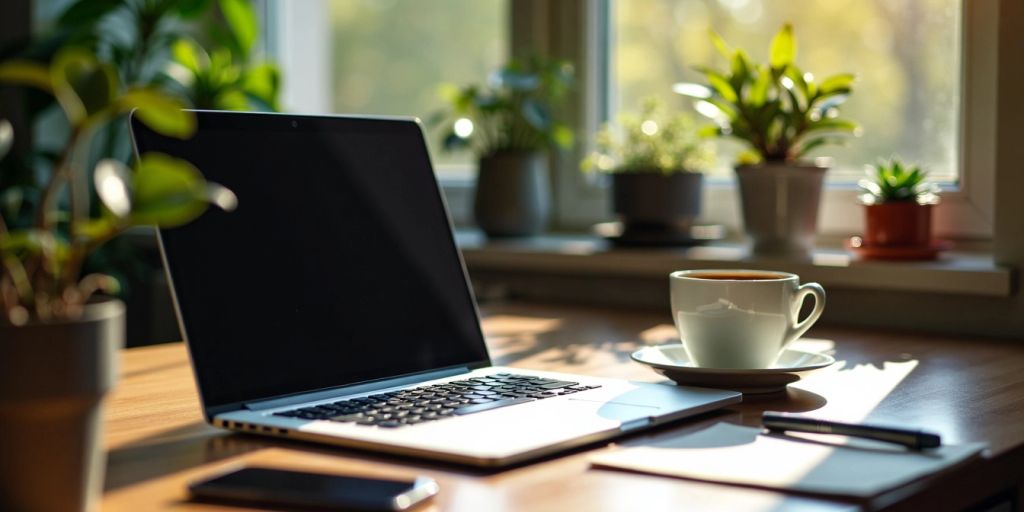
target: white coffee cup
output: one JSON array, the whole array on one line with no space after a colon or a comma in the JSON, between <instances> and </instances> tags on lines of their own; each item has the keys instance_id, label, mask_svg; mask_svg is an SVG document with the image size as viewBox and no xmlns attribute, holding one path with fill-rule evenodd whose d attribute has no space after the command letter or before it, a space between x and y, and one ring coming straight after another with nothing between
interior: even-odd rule
<instances>
[{"instance_id":1,"label":"white coffee cup","mask_svg":"<svg viewBox=\"0 0 1024 512\"><path fill-rule=\"evenodd\" d=\"M773 271L745 270L688 270L670 273L670 288L673 317L690 360L698 367L732 369L757 369L770 368L784 349L808 330L820 316L825 307L825 291L818 283L799 284L799 277L795 274ZM816 300L813 310L808 317L800 322L798 315L804 300L809 294Z\"/></svg>"}]
</instances>

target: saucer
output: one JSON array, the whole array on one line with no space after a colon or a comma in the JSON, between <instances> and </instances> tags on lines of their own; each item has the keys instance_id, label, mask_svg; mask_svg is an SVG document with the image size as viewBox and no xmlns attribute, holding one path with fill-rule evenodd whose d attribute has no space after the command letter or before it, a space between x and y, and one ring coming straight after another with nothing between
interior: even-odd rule
<instances>
[{"instance_id":1,"label":"saucer","mask_svg":"<svg viewBox=\"0 0 1024 512\"><path fill-rule=\"evenodd\" d=\"M846 240L844 244L847 249L853 252L863 259L876 260L901 260L905 261L924 260L935 260L941 251L948 250L952 244L946 240L935 240L927 246L888 246L866 245L861 237L854 236Z\"/></svg>"},{"instance_id":2,"label":"saucer","mask_svg":"<svg viewBox=\"0 0 1024 512\"><path fill-rule=\"evenodd\" d=\"M649 366L655 371L682 385L717 388L733 390L748 394L762 394L784 391L788 384L798 381L806 374L833 364L836 360L828 355L789 349L783 351L774 367L763 369L721 369L696 367L687 354L682 344L645 347L631 354L633 360Z\"/></svg>"},{"instance_id":3,"label":"saucer","mask_svg":"<svg viewBox=\"0 0 1024 512\"><path fill-rule=\"evenodd\" d=\"M596 234L608 240L616 246L631 247L646 247L693 246L723 239L726 234L725 226L714 224L702 224L692 226L688 229L679 230L659 227L640 227L634 226L628 229L620 222L607 222L594 225L591 230Z\"/></svg>"}]
</instances>

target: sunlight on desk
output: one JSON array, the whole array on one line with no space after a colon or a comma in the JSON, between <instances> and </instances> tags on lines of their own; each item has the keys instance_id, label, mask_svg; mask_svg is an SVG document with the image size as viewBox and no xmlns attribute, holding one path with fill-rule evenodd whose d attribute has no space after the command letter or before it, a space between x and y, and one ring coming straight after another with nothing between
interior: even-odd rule
<instances>
[{"instance_id":1,"label":"sunlight on desk","mask_svg":"<svg viewBox=\"0 0 1024 512\"><path fill-rule=\"evenodd\" d=\"M851 368L846 368L847 362L840 360L831 368L823 370L791 386L821 395L827 399L827 403L819 409L813 411L812 415L832 420L854 422L867 418L871 413L920 363L916 360L901 362L885 361L881 368L871 364L859 364Z\"/></svg>"},{"instance_id":2,"label":"sunlight on desk","mask_svg":"<svg viewBox=\"0 0 1024 512\"><path fill-rule=\"evenodd\" d=\"M489 337L515 336L519 337L538 334L558 329L563 323L562 319L552 318L528 317L513 315L496 315L485 318L482 322L482 326L485 336Z\"/></svg>"}]
</instances>

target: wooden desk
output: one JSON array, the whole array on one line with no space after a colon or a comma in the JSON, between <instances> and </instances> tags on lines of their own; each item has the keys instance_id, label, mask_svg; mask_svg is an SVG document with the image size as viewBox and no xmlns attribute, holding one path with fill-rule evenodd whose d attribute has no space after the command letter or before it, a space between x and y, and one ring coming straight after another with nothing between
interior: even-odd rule
<instances>
[{"instance_id":1,"label":"wooden desk","mask_svg":"<svg viewBox=\"0 0 1024 512\"><path fill-rule=\"evenodd\" d=\"M504 471L492 472L330 447L230 433L204 425L185 349L179 344L125 350L122 362L122 379L107 405L106 442L110 453L102 511L219 509L187 502L185 484L239 462L371 476L404 477L427 475L439 481L442 491L433 504L422 510L512 511L687 510L846 510L864 507L915 510L953 510L971 506L997 495L1021 504L1024 475L1024 343L845 329L814 329L807 348L833 351L840 363L790 387L786 396L748 401L740 405L619 441L624 445L691 431L722 421L757 426L762 410L807 411L832 419L866 420L929 427L950 443L981 441L991 446L985 458L959 470L911 484L866 503L854 504L743 488L589 468L587 455L610 447L598 446ZM668 315L560 306L509 304L483 307L485 331L495 364L654 381L662 378L630 360L628 354L643 344L662 344L676 336Z\"/></svg>"}]
</instances>

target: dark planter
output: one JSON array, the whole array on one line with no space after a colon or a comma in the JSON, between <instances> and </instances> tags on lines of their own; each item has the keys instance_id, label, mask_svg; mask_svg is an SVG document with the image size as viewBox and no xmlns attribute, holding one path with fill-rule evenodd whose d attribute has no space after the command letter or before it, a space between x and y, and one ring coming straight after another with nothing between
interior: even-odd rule
<instances>
[{"instance_id":1,"label":"dark planter","mask_svg":"<svg viewBox=\"0 0 1024 512\"><path fill-rule=\"evenodd\" d=\"M931 228L932 204L919 204L913 201L902 201L865 205L866 219L866 229L863 242L867 247L927 247L931 245Z\"/></svg>"},{"instance_id":2,"label":"dark planter","mask_svg":"<svg viewBox=\"0 0 1024 512\"><path fill-rule=\"evenodd\" d=\"M33 323L17 327L0 323L0 481L0 510L11 511L69 512L96 510L102 486L105 459L102 447L101 401L116 381L118 351L124 342L125 308L121 301L109 300L88 305L81 319L69 322Z\"/></svg>"},{"instance_id":3,"label":"dark planter","mask_svg":"<svg viewBox=\"0 0 1024 512\"><path fill-rule=\"evenodd\" d=\"M701 173L680 172L669 174L654 172L621 172L612 175L612 200L614 212L620 217L624 230L649 229L662 229L683 232L688 232L701 211L701 200L703 177Z\"/></svg>"},{"instance_id":4,"label":"dark planter","mask_svg":"<svg viewBox=\"0 0 1024 512\"><path fill-rule=\"evenodd\" d=\"M742 214L745 230L751 242L752 255L798 259L809 259L813 253L820 201L826 167L796 163L773 164L749 166L740 166L736 168L740 194Z\"/></svg>"},{"instance_id":5,"label":"dark planter","mask_svg":"<svg viewBox=\"0 0 1024 512\"><path fill-rule=\"evenodd\" d=\"M513 151L502 151L481 158L474 202L474 212L476 223L489 237L517 237L541 234L547 227L551 208L551 198L547 158L545 152Z\"/></svg>"}]
</instances>

